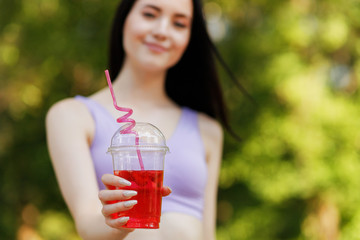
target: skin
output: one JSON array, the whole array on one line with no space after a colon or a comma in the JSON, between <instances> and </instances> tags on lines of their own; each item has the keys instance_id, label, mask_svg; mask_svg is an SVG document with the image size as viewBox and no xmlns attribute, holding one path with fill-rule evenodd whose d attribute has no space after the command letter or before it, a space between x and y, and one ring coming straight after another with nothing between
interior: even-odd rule
<instances>
[{"instance_id":1,"label":"skin","mask_svg":"<svg viewBox=\"0 0 360 240\"><path fill-rule=\"evenodd\" d=\"M134 206L135 202L127 201L114 204L106 204L107 200L127 200L137 192L107 189L99 191L90 152L90 147L94 137L95 125L91 115L84 104L74 99L65 99L55 104L48 112L46 122L48 145L52 161L61 191L73 217L79 234L84 239L137 239L208 240L215 239L216 202L219 170L221 160L223 135L221 127L216 121L204 114L199 113L199 126L206 153L207 169L209 178L206 186L205 197L204 217L202 221L192 216L174 212L162 213L160 228L156 230L130 229L125 229L121 226L126 223L127 219L110 219L110 214L128 209ZM164 88L165 78L167 69L178 62L186 48L190 38L192 11L192 5L191 0L179 0L175 1L161 0L138 0L134 5L125 23L124 30L124 47L126 54L124 65L118 76L113 83L115 94L119 105L129 107L134 110L132 118L140 122L149 122L160 128L166 138L170 138L174 131L181 115L181 108L166 95ZM113 115L115 121L121 114L114 109L108 88L103 88L89 97L99 103ZM126 186L126 181L111 174L106 174L101 178L105 186ZM170 189L164 187L163 196L170 194Z\"/></svg>"}]
</instances>

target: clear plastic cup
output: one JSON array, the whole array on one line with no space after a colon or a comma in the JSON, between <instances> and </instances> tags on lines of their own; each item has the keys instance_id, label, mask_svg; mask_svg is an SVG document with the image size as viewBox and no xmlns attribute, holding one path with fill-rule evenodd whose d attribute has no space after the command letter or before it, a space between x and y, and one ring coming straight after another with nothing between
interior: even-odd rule
<instances>
[{"instance_id":1,"label":"clear plastic cup","mask_svg":"<svg viewBox=\"0 0 360 240\"><path fill-rule=\"evenodd\" d=\"M118 188L126 190L135 190L138 194L130 199L139 201L132 209L114 214L112 218L129 217L128 222L122 227L129 228L159 228L161 212L163 177L164 163L165 155L168 151L166 144L165 138L159 129L148 123L136 123L136 125L131 129L132 133L123 134L124 130L129 128L130 124L126 124L118 129L113 136L111 141L111 145L108 150L112 155L114 175L119 176L131 182L131 186ZM138 142L135 140L138 136Z\"/></svg>"}]
</instances>

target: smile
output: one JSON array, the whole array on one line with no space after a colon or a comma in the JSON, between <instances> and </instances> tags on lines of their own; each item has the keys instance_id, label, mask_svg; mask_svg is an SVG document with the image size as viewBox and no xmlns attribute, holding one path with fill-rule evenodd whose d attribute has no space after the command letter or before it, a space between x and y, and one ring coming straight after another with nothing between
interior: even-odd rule
<instances>
[{"instance_id":1,"label":"smile","mask_svg":"<svg viewBox=\"0 0 360 240\"><path fill-rule=\"evenodd\" d=\"M149 43L145 42L145 45L153 52L158 53L162 53L168 51L168 48L166 48L160 45L152 43Z\"/></svg>"}]
</instances>

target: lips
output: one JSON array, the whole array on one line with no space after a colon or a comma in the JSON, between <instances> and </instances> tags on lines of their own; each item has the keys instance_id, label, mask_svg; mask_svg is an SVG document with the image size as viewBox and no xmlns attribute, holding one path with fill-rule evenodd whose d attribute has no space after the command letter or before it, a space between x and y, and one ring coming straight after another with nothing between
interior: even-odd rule
<instances>
[{"instance_id":1,"label":"lips","mask_svg":"<svg viewBox=\"0 0 360 240\"><path fill-rule=\"evenodd\" d=\"M146 42L145 44L149 49L150 50L153 52L158 53L162 53L168 51L168 48L165 47L161 45L153 43L150 43Z\"/></svg>"}]
</instances>

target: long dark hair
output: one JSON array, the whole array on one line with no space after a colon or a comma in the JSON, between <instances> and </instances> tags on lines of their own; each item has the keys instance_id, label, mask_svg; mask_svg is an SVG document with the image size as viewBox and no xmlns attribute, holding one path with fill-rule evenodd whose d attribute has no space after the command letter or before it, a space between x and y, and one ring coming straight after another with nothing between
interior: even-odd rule
<instances>
[{"instance_id":1,"label":"long dark hair","mask_svg":"<svg viewBox=\"0 0 360 240\"><path fill-rule=\"evenodd\" d=\"M227 109L222 92L215 62L215 56L232 78L234 77L224 62L210 38L207 31L203 13L201 0L192 0L193 4L193 18L191 34L189 45L178 63L168 70L165 83L166 91L169 97L180 106L185 106L204 113L220 121L220 122L229 133L236 137L229 124L227 113ZM124 23L135 1L136 0L122 0L117 10L113 23L110 42L109 64L109 68L111 79L115 79L121 70L125 55L123 47L123 31ZM240 85L240 89L245 93L247 92Z\"/></svg>"}]
</instances>

